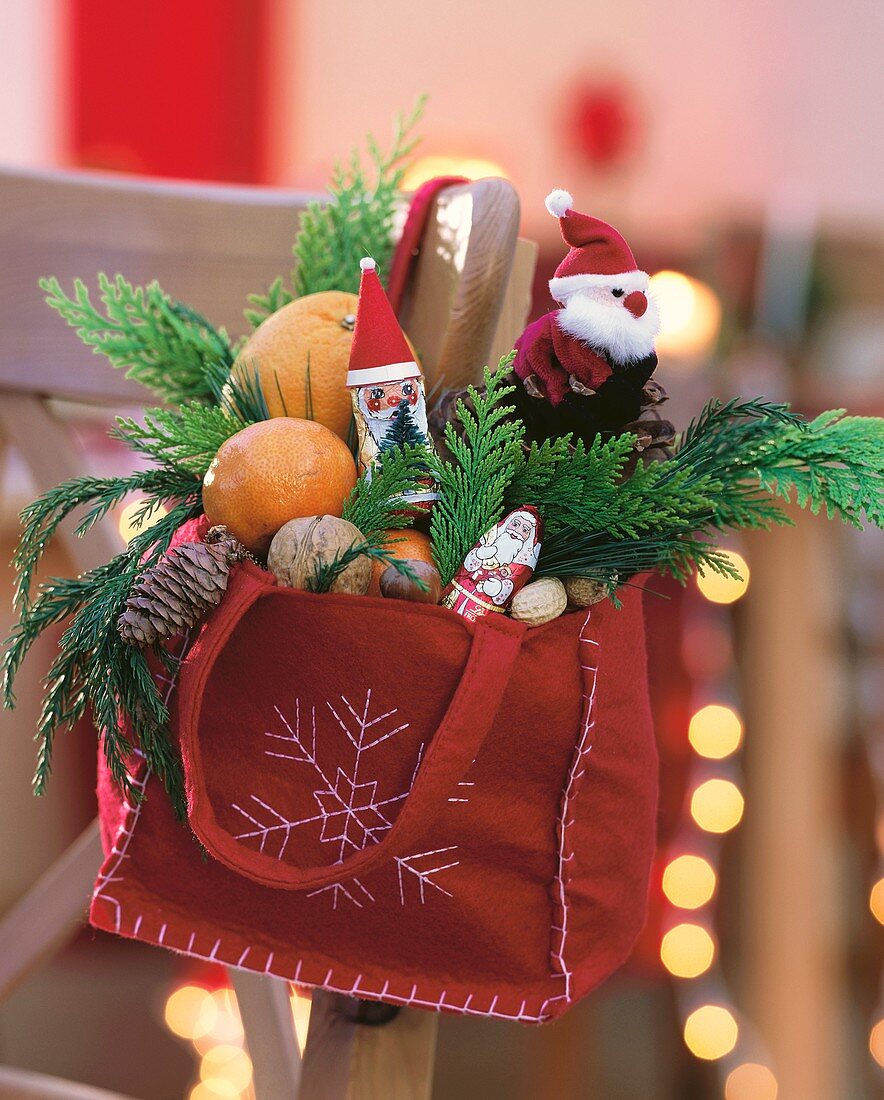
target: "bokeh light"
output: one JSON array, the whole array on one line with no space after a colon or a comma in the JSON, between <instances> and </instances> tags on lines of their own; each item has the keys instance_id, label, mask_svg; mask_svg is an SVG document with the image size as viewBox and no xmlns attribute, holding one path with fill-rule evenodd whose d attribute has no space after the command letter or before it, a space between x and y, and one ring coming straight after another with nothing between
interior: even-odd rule
<instances>
[{"instance_id":1,"label":"bokeh light","mask_svg":"<svg viewBox=\"0 0 884 1100\"><path fill-rule=\"evenodd\" d=\"M745 558L734 550L722 551L741 575L739 580L707 569L705 574L696 573L696 582L699 590L704 597L711 602L719 604L730 604L741 598L749 588L750 570Z\"/></svg>"},{"instance_id":2,"label":"bokeh light","mask_svg":"<svg viewBox=\"0 0 884 1100\"><path fill-rule=\"evenodd\" d=\"M211 995L215 1008L214 1019L210 1027L201 1033L191 1038L198 1052L204 1054L219 1043L242 1045L244 1041L244 1032L234 991L230 988L223 987L213 991Z\"/></svg>"},{"instance_id":3,"label":"bokeh light","mask_svg":"<svg viewBox=\"0 0 884 1100\"><path fill-rule=\"evenodd\" d=\"M875 882L871 890L869 900L869 904L871 911L879 923L884 924L884 877Z\"/></svg>"},{"instance_id":4,"label":"bokeh light","mask_svg":"<svg viewBox=\"0 0 884 1100\"><path fill-rule=\"evenodd\" d=\"M671 928L663 937L660 950L661 961L668 971L676 977L685 978L694 978L706 972L712 964L715 954L715 943L709 932L701 926L693 923L682 923Z\"/></svg>"},{"instance_id":5,"label":"bokeh light","mask_svg":"<svg viewBox=\"0 0 884 1100\"><path fill-rule=\"evenodd\" d=\"M689 739L692 746L699 755L712 759L721 759L730 755L739 747L743 732L742 723L738 714L730 707L717 704L710 704L703 707L692 716L689 727Z\"/></svg>"},{"instance_id":6,"label":"bokeh light","mask_svg":"<svg viewBox=\"0 0 884 1100\"><path fill-rule=\"evenodd\" d=\"M209 1033L216 1023L218 1011L211 992L202 986L186 984L173 991L167 999L164 1010L165 1023L173 1033L183 1038L194 1040Z\"/></svg>"},{"instance_id":7,"label":"bokeh light","mask_svg":"<svg viewBox=\"0 0 884 1100\"><path fill-rule=\"evenodd\" d=\"M684 1039L688 1048L696 1057L707 1060L713 1060L723 1057L732 1051L736 1045L739 1034L738 1025L732 1013L725 1006L710 1004L700 1006L689 1014L684 1025Z\"/></svg>"},{"instance_id":8,"label":"bokeh light","mask_svg":"<svg viewBox=\"0 0 884 1100\"><path fill-rule=\"evenodd\" d=\"M725 1100L776 1100L778 1089L777 1080L770 1068L758 1063L747 1062L738 1066L728 1075L725 1086Z\"/></svg>"},{"instance_id":9,"label":"bokeh light","mask_svg":"<svg viewBox=\"0 0 884 1100\"><path fill-rule=\"evenodd\" d=\"M877 1022L870 1031L869 1048L871 1053L876 1062L884 1068L884 1019Z\"/></svg>"},{"instance_id":10,"label":"bokeh light","mask_svg":"<svg viewBox=\"0 0 884 1100\"><path fill-rule=\"evenodd\" d=\"M665 868L662 881L663 891L672 905L684 909L696 909L706 904L713 896L716 886L716 873L710 862L701 856L685 854L674 858Z\"/></svg>"},{"instance_id":11,"label":"bokeh light","mask_svg":"<svg viewBox=\"0 0 884 1100\"><path fill-rule=\"evenodd\" d=\"M728 832L740 822L744 811L744 799L738 787L732 781L718 778L714 778L701 783L694 791L691 800L691 814L698 826L708 832L719 834Z\"/></svg>"},{"instance_id":12,"label":"bokeh light","mask_svg":"<svg viewBox=\"0 0 884 1100\"><path fill-rule=\"evenodd\" d=\"M427 155L416 159L406 170L401 185L401 190L408 192L415 190L425 182L439 176L463 176L470 180L492 177L509 178L506 170L499 163L482 157L452 155Z\"/></svg>"},{"instance_id":13,"label":"bokeh light","mask_svg":"<svg viewBox=\"0 0 884 1100\"><path fill-rule=\"evenodd\" d=\"M161 504L156 507L148 518L139 527L135 525L135 517L144 504L144 500L135 500L124 506L118 514L118 529L121 536L127 544L139 533L148 529L154 525L167 514L167 509Z\"/></svg>"},{"instance_id":14,"label":"bokeh light","mask_svg":"<svg viewBox=\"0 0 884 1100\"><path fill-rule=\"evenodd\" d=\"M248 1089L252 1078L252 1066L250 1058L242 1048L233 1044L217 1044L203 1054L200 1065L200 1079L206 1089L220 1097L238 1097Z\"/></svg>"},{"instance_id":15,"label":"bokeh light","mask_svg":"<svg viewBox=\"0 0 884 1100\"><path fill-rule=\"evenodd\" d=\"M650 277L650 290L659 307L661 320L660 330L656 340L656 350L658 355L690 360L695 360L711 354L717 341L721 323L722 311L720 301L712 289L704 283L677 271L663 270Z\"/></svg>"},{"instance_id":16,"label":"bokeh light","mask_svg":"<svg viewBox=\"0 0 884 1100\"><path fill-rule=\"evenodd\" d=\"M305 993L293 987L291 991L290 998L296 1037L302 1057L306 1046L312 1003L312 999L309 993Z\"/></svg>"}]
</instances>

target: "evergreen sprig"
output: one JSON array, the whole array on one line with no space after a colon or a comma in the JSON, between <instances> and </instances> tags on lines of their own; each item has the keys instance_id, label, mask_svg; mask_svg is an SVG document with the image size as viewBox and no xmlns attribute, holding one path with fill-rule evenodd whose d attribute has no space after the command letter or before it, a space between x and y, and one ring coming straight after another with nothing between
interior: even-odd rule
<instances>
[{"instance_id":1,"label":"evergreen sprig","mask_svg":"<svg viewBox=\"0 0 884 1100\"><path fill-rule=\"evenodd\" d=\"M251 308L247 308L244 312L245 319L253 329L258 327L266 318L294 300L295 295L287 288L284 276L278 276L264 293L254 293L246 296Z\"/></svg>"},{"instance_id":2,"label":"evergreen sprig","mask_svg":"<svg viewBox=\"0 0 884 1100\"><path fill-rule=\"evenodd\" d=\"M336 580L351 563L362 556L394 568L423 591L427 591L428 586L416 573L407 560L399 559L394 556L393 549L399 539L382 546L370 540L363 540L338 553L330 562L317 560L309 585L309 591L320 593L328 592Z\"/></svg>"},{"instance_id":3,"label":"evergreen sprig","mask_svg":"<svg viewBox=\"0 0 884 1100\"><path fill-rule=\"evenodd\" d=\"M507 369L515 356L513 352L501 359L496 372L485 369L483 391L468 386L467 401L458 401L457 415L462 427L462 438L449 421L445 428L445 443L452 458L444 461L433 455L431 467L441 495L431 512L431 534L434 554L444 587L451 580L467 554L489 528L501 518L506 492L520 466L524 425L512 416L515 407L503 403L515 387L506 383ZM531 503L526 498L518 503Z\"/></svg>"},{"instance_id":4,"label":"evergreen sprig","mask_svg":"<svg viewBox=\"0 0 884 1100\"><path fill-rule=\"evenodd\" d=\"M193 403L182 405L179 410L160 408L145 410L142 423L130 418L119 417L110 435L126 444L132 451L146 456L163 468L187 471L194 478L202 479L219 447L245 425L223 408Z\"/></svg>"},{"instance_id":5,"label":"evergreen sprig","mask_svg":"<svg viewBox=\"0 0 884 1100\"><path fill-rule=\"evenodd\" d=\"M544 517L546 536L568 525L585 531L606 531L615 538L638 538L645 533L680 524L686 511L700 511L709 507L715 484L709 476L691 478L686 470L669 471L665 463L639 464L630 478L624 477L624 470L634 453L635 435L626 434L604 440L598 435L588 447L580 439L573 445L570 435L534 444L522 458L505 494L505 507L510 508L526 502L534 503Z\"/></svg>"},{"instance_id":6,"label":"evergreen sprig","mask_svg":"<svg viewBox=\"0 0 884 1100\"><path fill-rule=\"evenodd\" d=\"M359 260L366 255L374 258L382 281L388 276L394 248L394 222L399 191L411 155L418 142L413 133L423 114L426 97L420 97L410 114L396 116L392 147L386 153L370 134L366 140L369 168L364 167L359 152L354 150L348 162L334 167L329 189L330 201L310 202L301 216L293 251L296 264L291 276L293 291L279 277L263 294L249 295L250 308L245 314L249 322L255 328L268 316L295 298L326 290L357 292L359 284Z\"/></svg>"},{"instance_id":7,"label":"evergreen sprig","mask_svg":"<svg viewBox=\"0 0 884 1100\"><path fill-rule=\"evenodd\" d=\"M408 527L413 523L414 514L404 507L403 495L418 490L420 478L426 478L429 464L429 449L424 444L396 446L380 455L369 469L361 475L344 506L342 517L357 527L367 540L375 543L386 531Z\"/></svg>"},{"instance_id":8,"label":"evergreen sprig","mask_svg":"<svg viewBox=\"0 0 884 1100\"><path fill-rule=\"evenodd\" d=\"M8 642L3 664L5 705L14 706L13 684L17 671L37 637L51 625L70 619L59 644L59 650L45 680L46 689L36 735L39 745L34 787L37 794L43 793L51 770L53 746L58 732L75 724L90 708L112 776L131 797L135 797L125 759L133 746L121 727L121 719L129 719L134 739L151 769L161 777L179 815L184 815L185 805L181 768L167 730L168 712L143 652L124 643L117 630L117 620L136 577L166 552L178 527L202 511L196 482L190 494L147 530L137 533L126 549L108 562L74 579L52 578L40 585L35 599L21 609L20 620Z\"/></svg>"},{"instance_id":9,"label":"evergreen sprig","mask_svg":"<svg viewBox=\"0 0 884 1100\"><path fill-rule=\"evenodd\" d=\"M426 97L421 97L409 115L398 115L395 122L393 144L386 154L370 134L366 140L373 181L363 167L358 152L354 151L348 164L334 166L330 188L331 201L327 203L311 202L303 214L294 250L297 265L293 277L296 294L300 296L330 289L357 292L359 283L359 260L366 255L374 257L381 278L386 279L393 250L393 225L399 188L410 156L417 143L414 130L423 113Z\"/></svg>"},{"instance_id":10,"label":"evergreen sprig","mask_svg":"<svg viewBox=\"0 0 884 1100\"><path fill-rule=\"evenodd\" d=\"M782 405L757 401L710 402L684 435L675 460L683 467L689 466L698 474L711 472L721 484L714 501L715 527L765 527L792 522L775 500L794 501L814 514L822 510L831 518L835 516L858 528L864 519L881 525L884 481L884 419L845 416L844 410L830 410L808 422Z\"/></svg>"},{"instance_id":11,"label":"evergreen sprig","mask_svg":"<svg viewBox=\"0 0 884 1100\"><path fill-rule=\"evenodd\" d=\"M732 576L733 566L714 543L723 531L748 528L763 529L794 522L776 501L780 498L860 527L864 518L881 527L884 496L884 419L845 417L841 410L828 411L809 423L784 405L759 401L710 402L686 432L674 457L664 462L638 466L633 474L605 486L603 495L636 507L644 516L634 531L619 525L609 511L592 524L593 508L581 515L570 500L546 502L558 508L541 552L538 573L626 579L638 571L659 568L685 580L693 568L709 568ZM545 473L551 465L549 454L525 465ZM594 483L589 495L597 494L598 483Z\"/></svg>"},{"instance_id":12,"label":"evergreen sprig","mask_svg":"<svg viewBox=\"0 0 884 1100\"><path fill-rule=\"evenodd\" d=\"M22 531L12 562L16 572L15 605L20 611L29 607L34 575L44 552L61 523L78 508L89 506L74 533L81 538L114 507L132 493L144 494L145 499L132 521L136 528L166 504L191 497L200 488L196 479L185 470L164 467L139 471L125 477L105 478L82 476L63 482L29 504L21 513Z\"/></svg>"},{"instance_id":13,"label":"evergreen sprig","mask_svg":"<svg viewBox=\"0 0 884 1100\"><path fill-rule=\"evenodd\" d=\"M112 279L103 273L98 276L99 297L104 311L92 304L87 286L79 279L75 280L73 298L63 291L57 277L40 279L48 303L76 331L79 338L97 354L104 354L114 367L126 370L127 376L150 388L162 401L175 404L190 400L208 400L213 395L206 374L211 364L222 363L229 369L233 361L233 352L225 330L216 328L198 312L171 298L154 281L145 287L133 286L119 273Z\"/></svg>"}]
</instances>

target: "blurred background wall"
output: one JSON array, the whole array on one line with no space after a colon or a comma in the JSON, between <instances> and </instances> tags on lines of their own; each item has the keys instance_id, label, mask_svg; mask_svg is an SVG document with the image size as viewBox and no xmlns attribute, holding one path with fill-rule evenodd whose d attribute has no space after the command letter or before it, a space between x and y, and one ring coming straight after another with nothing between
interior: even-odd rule
<instances>
[{"instance_id":1,"label":"blurred background wall","mask_svg":"<svg viewBox=\"0 0 884 1100\"><path fill-rule=\"evenodd\" d=\"M777 196L796 196L837 221L884 217L884 154L880 112L884 83L880 56L884 11L876 0L750 2L736 5L720 0L610 4L595 0L561 0L547 11L511 0L453 1L418 9L404 0L362 5L343 0L320 3L274 0L113 5L96 0L7 0L0 8L0 30L10 49L4 77L9 93L0 104L0 159L11 164L49 164L81 159L64 125L73 108L72 61L95 19L115 28L98 55L130 50L132 37L168 35L173 15L187 42L191 65L173 73L154 70L156 84L133 82L127 95L141 102L141 118L163 104L162 88L198 90L199 103L225 105L228 88L261 59L266 109L263 113L264 162L254 174L271 183L323 186L333 159L360 141L367 128L385 134L392 116L426 90L432 97L424 128L426 154L488 157L503 167L522 193L528 225L541 222L541 199L555 180L569 180L574 191L601 183L588 173L568 124L569 106L590 86L609 81L629 99L641 134L629 170L603 183L605 203L638 229L675 238L725 214L756 213ZM228 31L232 34L229 77L214 75L214 93L200 81L210 68L201 56ZM116 91L100 70L89 77L91 98L104 81L108 97ZM241 120L227 112L208 129L234 128ZM256 37L243 41L245 24Z\"/></svg>"}]
</instances>

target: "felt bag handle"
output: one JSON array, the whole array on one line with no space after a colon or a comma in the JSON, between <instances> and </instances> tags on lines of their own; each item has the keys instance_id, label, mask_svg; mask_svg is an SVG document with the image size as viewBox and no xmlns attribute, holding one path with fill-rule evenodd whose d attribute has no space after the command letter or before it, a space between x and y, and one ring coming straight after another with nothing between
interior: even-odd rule
<instances>
[{"instance_id":1,"label":"felt bag handle","mask_svg":"<svg viewBox=\"0 0 884 1100\"><path fill-rule=\"evenodd\" d=\"M246 871L242 845L218 826L203 783L197 732L201 698L215 659L231 633L253 602L274 586L251 578L257 571L247 565L240 567L238 581L222 605L225 613L202 634L191 661L186 662L181 683L179 725L182 744L190 753L194 773L188 777L191 796L190 823L196 835L214 857L238 873L247 873L252 880L279 888L300 890L334 884L369 871L410 846L445 805L452 790L467 772L494 722L517 659L526 629L525 625L496 614L475 622L470 650L457 687L418 770L410 792L394 824L378 842L333 865L303 867L249 850Z\"/></svg>"}]
</instances>

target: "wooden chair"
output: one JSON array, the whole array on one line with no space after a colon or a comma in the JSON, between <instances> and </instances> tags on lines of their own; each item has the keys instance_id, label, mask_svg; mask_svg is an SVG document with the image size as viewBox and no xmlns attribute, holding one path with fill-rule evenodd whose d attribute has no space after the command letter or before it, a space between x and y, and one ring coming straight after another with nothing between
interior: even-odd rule
<instances>
[{"instance_id":1,"label":"wooden chair","mask_svg":"<svg viewBox=\"0 0 884 1100\"><path fill-rule=\"evenodd\" d=\"M93 174L7 172L0 177L0 432L23 456L40 491L83 470L84 461L53 398L102 406L140 405L145 392L84 347L43 304L36 279L53 273L67 286L75 276L120 272L137 284L157 278L166 290L237 334L245 329L242 313L247 293L261 290L291 266L290 246L306 196L283 191L169 184ZM430 385L460 386L477 378L482 366L507 350L525 322L536 255L534 246L518 239L519 199L507 181L491 179L444 189L431 213L402 311L404 326L420 349ZM259 1100L338 1098L412 1098L429 1096L437 1017L403 1010L392 1023L375 1029L354 1024L340 997L316 993L303 1068L293 1034L288 985L283 981L231 970L254 1067L254 1089ZM0 1000L71 936L82 922L101 856L97 822L92 824L0 923ZM84 1098L100 1094L82 1086L0 1067L0 1097L30 1096ZM75 568L86 569L120 550L117 532L104 528L86 540L66 539Z\"/></svg>"}]
</instances>

